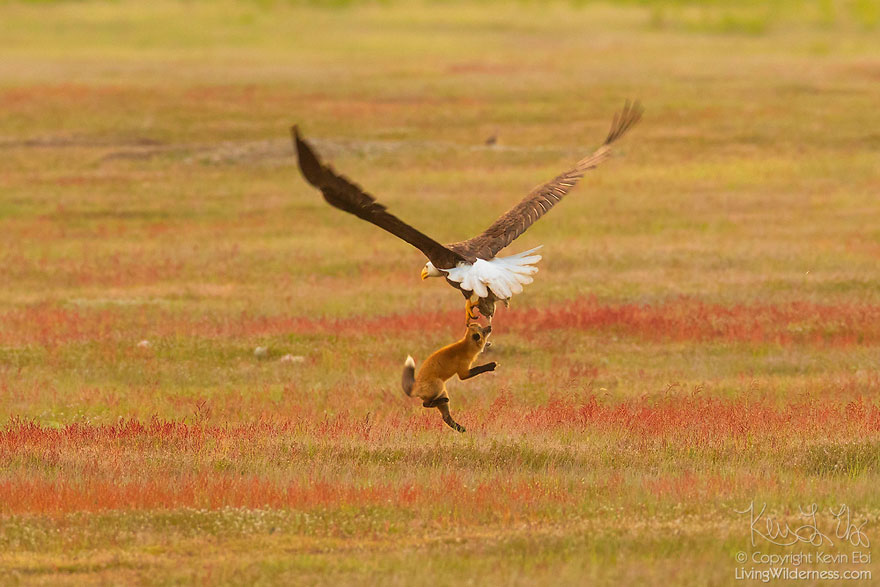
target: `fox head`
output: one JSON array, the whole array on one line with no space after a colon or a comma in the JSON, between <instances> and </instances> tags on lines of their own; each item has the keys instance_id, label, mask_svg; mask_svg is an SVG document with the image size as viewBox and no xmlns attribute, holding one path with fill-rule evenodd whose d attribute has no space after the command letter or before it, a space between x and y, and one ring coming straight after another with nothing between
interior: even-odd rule
<instances>
[{"instance_id":1,"label":"fox head","mask_svg":"<svg viewBox=\"0 0 880 587\"><path fill-rule=\"evenodd\" d=\"M465 338L469 344L482 350L491 331L491 324L483 327L478 323L475 322L468 324Z\"/></svg>"}]
</instances>

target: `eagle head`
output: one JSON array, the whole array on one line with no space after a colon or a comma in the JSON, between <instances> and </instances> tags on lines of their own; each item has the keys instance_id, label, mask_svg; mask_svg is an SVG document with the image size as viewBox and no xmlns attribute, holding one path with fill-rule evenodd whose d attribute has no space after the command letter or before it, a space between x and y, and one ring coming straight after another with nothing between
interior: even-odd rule
<instances>
[{"instance_id":1,"label":"eagle head","mask_svg":"<svg viewBox=\"0 0 880 587\"><path fill-rule=\"evenodd\" d=\"M432 262L428 261L424 267L421 272L421 278L424 280L430 277L443 277L445 273L435 267Z\"/></svg>"}]
</instances>

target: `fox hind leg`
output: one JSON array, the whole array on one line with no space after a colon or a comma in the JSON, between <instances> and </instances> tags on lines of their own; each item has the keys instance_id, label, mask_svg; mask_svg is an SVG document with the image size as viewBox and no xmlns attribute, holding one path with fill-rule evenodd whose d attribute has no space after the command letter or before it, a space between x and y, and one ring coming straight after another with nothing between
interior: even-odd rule
<instances>
[{"instance_id":1,"label":"fox hind leg","mask_svg":"<svg viewBox=\"0 0 880 587\"><path fill-rule=\"evenodd\" d=\"M458 432L462 433L466 431L464 427L455 422L450 413L448 408L449 398L447 397L437 397L435 399L423 402L423 407L430 408L435 407L440 411L443 421L449 426Z\"/></svg>"},{"instance_id":2,"label":"fox hind leg","mask_svg":"<svg viewBox=\"0 0 880 587\"><path fill-rule=\"evenodd\" d=\"M464 427L459 424L452 418L448 408L448 399L447 401L437 406L442 416L443 421L450 427L458 432L462 433L466 431Z\"/></svg>"}]
</instances>

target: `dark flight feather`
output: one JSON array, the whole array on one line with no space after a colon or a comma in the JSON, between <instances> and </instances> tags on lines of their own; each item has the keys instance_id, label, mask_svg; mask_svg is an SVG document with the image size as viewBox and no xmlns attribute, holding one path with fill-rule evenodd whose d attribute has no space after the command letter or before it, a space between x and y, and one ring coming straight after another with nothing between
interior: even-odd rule
<instances>
[{"instance_id":1,"label":"dark flight feather","mask_svg":"<svg viewBox=\"0 0 880 587\"><path fill-rule=\"evenodd\" d=\"M357 185L337 173L328 165L323 164L305 140L300 137L297 127L293 126L291 131L297 151L300 169L306 180L321 191L326 201L333 206L374 224L421 250L437 269L452 269L458 262L465 261L464 257L432 239L388 212L385 206L379 203Z\"/></svg>"},{"instance_id":2,"label":"dark flight feather","mask_svg":"<svg viewBox=\"0 0 880 587\"><path fill-rule=\"evenodd\" d=\"M641 119L643 109L639 103L627 101L621 111L615 115L609 132L603 145L593 153L577 163L574 168L535 188L521 201L501 216L487 229L481 234L469 240L446 245L466 258L480 258L488 260L494 257L560 201L588 170L595 168L610 156L610 145Z\"/></svg>"},{"instance_id":3,"label":"dark flight feather","mask_svg":"<svg viewBox=\"0 0 880 587\"><path fill-rule=\"evenodd\" d=\"M621 111L616 114L604 143L594 152L580 161L570 170L535 188L521 201L501 216L481 234L468 240L446 245L442 245L399 219L358 186L336 172L328 165L323 164L307 142L300 137L296 125L291 130L296 147L301 171L306 180L321 191L329 204L374 224L418 248L439 269L451 269L461 262L473 263L478 258L490 260L545 214L573 188L586 172L596 167L610 156L611 145L640 120L643 110L639 103L627 101Z\"/></svg>"}]
</instances>

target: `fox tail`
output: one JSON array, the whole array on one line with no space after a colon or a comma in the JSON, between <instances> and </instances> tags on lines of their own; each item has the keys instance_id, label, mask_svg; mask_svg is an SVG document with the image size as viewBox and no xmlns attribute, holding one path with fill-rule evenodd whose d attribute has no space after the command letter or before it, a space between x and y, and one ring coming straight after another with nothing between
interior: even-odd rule
<instances>
[{"instance_id":1,"label":"fox tail","mask_svg":"<svg viewBox=\"0 0 880 587\"><path fill-rule=\"evenodd\" d=\"M402 383L403 391L409 396L411 396L415 380L415 364L414 359L410 356L408 356L405 363L402 375Z\"/></svg>"}]
</instances>

